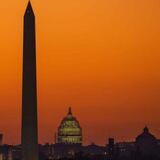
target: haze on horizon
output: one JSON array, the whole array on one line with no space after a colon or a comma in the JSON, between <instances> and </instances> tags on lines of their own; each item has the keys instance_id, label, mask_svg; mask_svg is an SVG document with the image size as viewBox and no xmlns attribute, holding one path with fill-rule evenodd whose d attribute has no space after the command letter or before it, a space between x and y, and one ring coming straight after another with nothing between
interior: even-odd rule
<instances>
[{"instance_id":1,"label":"haze on horizon","mask_svg":"<svg viewBox=\"0 0 160 160\"><path fill-rule=\"evenodd\" d=\"M159 115L160 111L160 67L159 63L160 57L160 0L153 0L82 0L78 1L72 0L64 0L58 1L50 0L44 1L32 0L32 4L36 15L37 53L37 66L39 122L39 139L40 143L53 142L55 132L61 120L67 113L68 106L72 105L73 113L80 122L83 129L84 140L85 144L93 142L100 144L105 144L108 137L115 137L116 140L133 140L146 124L155 135L160 138L160 119ZM0 8L1 12L0 17L1 34L0 43L1 58L0 69L0 86L1 90L0 95L0 132L4 133L5 143L20 143L21 107L22 55L23 39L23 15L28 1L16 0L14 1L2 1Z\"/></svg>"}]
</instances>

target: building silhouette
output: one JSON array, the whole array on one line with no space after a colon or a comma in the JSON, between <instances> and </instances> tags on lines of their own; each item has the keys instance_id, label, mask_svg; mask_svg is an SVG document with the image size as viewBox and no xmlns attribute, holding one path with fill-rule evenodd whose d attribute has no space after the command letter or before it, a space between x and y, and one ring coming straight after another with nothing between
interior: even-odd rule
<instances>
[{"instance_id":1,"label":"building silhouette","mask_svg":"<svg viewBox=\"0 0 160 160\"><path fill-rule=\"evenodd\" d=\"M148 128L149 127L146 127L144 128L142 133L136 137L135 146L136 144L136 149L144 155L153 155L157 153L157 150L158 144L157 140L155 136L151 134Z\"/></svg>"},{"instance_id":2,"label":"building silhouette","mask_svg":"<svg viewBox=\"0 0 160 160\"><path fill-rule=\"evenodd\" d=\"M25 160L38 160L38 138L37 117L37 97L36 76L36 48L35 27L35 17L30 1L29 1L25 12L24 19L24 29L23 50L23 76L22 97L22 159Z\"/></svg>"},{"instance_id":3,"label":"building silhouette","mask_svg":"<svg viewBox=\"0 0 160 160\"><path fill-rule=\"evenodd\" d=\"M3 134L0 134L0 146L3 145Z\"/></svg>"}]
</instances>

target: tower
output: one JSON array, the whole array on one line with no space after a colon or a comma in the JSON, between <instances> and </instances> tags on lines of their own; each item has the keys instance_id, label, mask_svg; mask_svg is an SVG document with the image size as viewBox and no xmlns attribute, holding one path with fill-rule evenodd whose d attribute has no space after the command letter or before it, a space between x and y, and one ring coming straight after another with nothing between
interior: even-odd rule
<instances>
[{"instance_id":1,"label":"tower","mask_svg":"<svg viewBox=\"0 0 160 160\"><path fill-rule=\"evenodd\" d=\"M22 160L38 160L38 136L37 115L37 97L36 76L36 48L35 27L35 18L33 10L30 1L29 1L25 12L24 19L24 26L23 53L23 74L22 95L22 140Z\"/></svg>"},{"instance_id":2,"label":"tower","mask_svg":"<svg viewBox=\"0 0 160 160\"><path fill-rule=\"evenodd\" d=\"M3 144L3 134L0 134L0 146L4 145Z\"/></svg>"}]
</instances>

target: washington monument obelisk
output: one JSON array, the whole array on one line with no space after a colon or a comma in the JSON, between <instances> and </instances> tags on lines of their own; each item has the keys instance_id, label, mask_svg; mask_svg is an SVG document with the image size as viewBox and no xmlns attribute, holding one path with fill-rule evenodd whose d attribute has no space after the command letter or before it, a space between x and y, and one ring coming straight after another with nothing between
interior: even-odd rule
<instances>
[{"instance_id":1,"label":"washington monument obelisk","mask_svg":"<svg viewBox=\"0 0 160 160\"><path fill-rule=\"evenodd\" d=\"M36 76L36 48L35 27L35 18L33 10L30 1L29 1L25 12L24 19L24 29L23 50L23 74L22 95L22 160L38 160L38 135L37 116L37 97Z\"/></svg>"}]
</instances>

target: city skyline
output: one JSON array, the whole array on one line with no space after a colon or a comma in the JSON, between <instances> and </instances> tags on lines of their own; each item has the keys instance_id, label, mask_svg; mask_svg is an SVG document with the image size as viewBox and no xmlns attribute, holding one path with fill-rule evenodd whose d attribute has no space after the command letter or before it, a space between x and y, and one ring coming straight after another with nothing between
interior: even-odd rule
<instances>
[{"instance_id":1,"label":"city skyline","mask_svg":"<svg viewBox=\"0 0 160 160\"><path fill-rule=\"evenodd\" d=\"M106 142L109 136L124 140L133 139L146 124L159 138L160 132L159 127L159 106L160 102L159 98L160 80L158 61L160 49L158 45L159 37L158 26L160 26L157 18L160 13L156 9L158 1L152 3L152 8L155 11L149 9L149 1L146 2L145 7L136 1L134 4L138 3L138 7L143 7L142 12L134 10L136 6L132 8L131 12L117 0L113 4L102 0L95 5L92 1L93 9L89 8L90 0L78 2L68 1L72 6L65 7L68 3L64 2L62 6L56 10L56 6L60 6L59 2L55 2L53 8L49 5L54 3L50 1L44 4L35 0L32 3L38 19L36 24L37 30L38 86L38 92L40 143L49 142L53 142L56 129L61 119L64 115L69 105L71 105L83 128L85 144L94 141L101 144ZM2 21L2 35L3 39L1 49L3 53L1 67L1 97L0 101L2 106L0 110L2 114L0 125L0 130L5 136L5 143L18 143L20 135L21 74L21 65L22 59L21 55L22 35L22 31L21 14L27 4L17 2L18 6L10 7L12 3L10 5L3 3L12 11L14 7L18 10L11 16L15 17L8 19L12 14L6 14ZM103 7L103 2L106 8L108 3L113 8L105 13L99 9ZM120 19L123 23L119 22L117 11L122 11L123 6L126 12L121 12ZM51 23L42 16L50 16ZM135 13L141 13L140 17L131 15ZM124 23L130 18L133 22ZM130 1L126 5L131 8ZM15 32L11 34L11 32L14 27ZM64 15L70 16L67 20ZM75 15L71 16L74 10ZM142 15L145 10L146 15ZM143 17L143 21L138 21ZM120 25L116 28L116 23ZM144 19L147 15L148 20ZM4 34L10 35L10 37L6 36ZM118 7L115 11L114 7ZM63 13L61 9L65 9ZM129 13L128 17L125 13ZM77 12L74 7L77 7ZM152 24L145 24L151 22ZM107 16L113 16L112 18Z\"/></svg>"}]
</instances>

